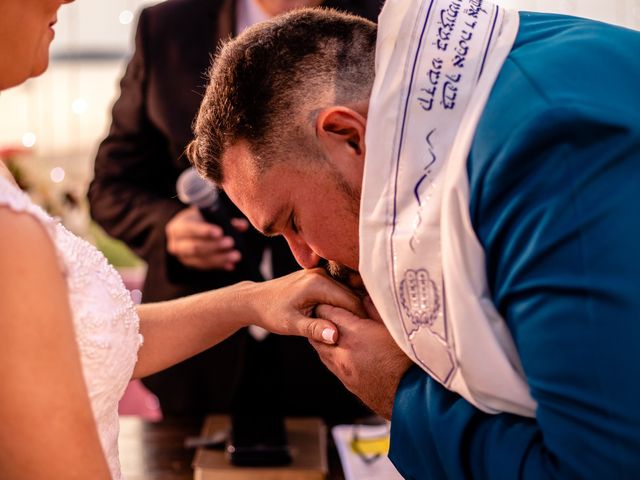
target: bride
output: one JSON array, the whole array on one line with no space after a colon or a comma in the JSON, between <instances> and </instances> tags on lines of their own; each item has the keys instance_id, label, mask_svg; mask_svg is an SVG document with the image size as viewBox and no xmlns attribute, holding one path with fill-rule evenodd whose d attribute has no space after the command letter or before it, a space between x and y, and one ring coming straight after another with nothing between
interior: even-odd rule
<instances>
[{"instance_id":1,"label":"bride","mask_svg":"<svg viewBox=\"0 0 640 480\"><path fill-rule=\"evenodd\" d=\"M0 385L0 479L121 479L117 447L118 422L117 403L130 379L154 373L207 349L251 322L279 334L303 335L317 341L335 342L338 332L333 324L325 320L307 317L318 303L328 303L360 312L359 301L351 292L330 280L321 270L302 271L274 281L259 284L250 282L169 302L134 307L120 277L95 248L68 232L17 188L6 168L0 162ZM71 0L1 0L0 5L0 91L45 72L58 8Z\"/></svg>"}]
</instances>

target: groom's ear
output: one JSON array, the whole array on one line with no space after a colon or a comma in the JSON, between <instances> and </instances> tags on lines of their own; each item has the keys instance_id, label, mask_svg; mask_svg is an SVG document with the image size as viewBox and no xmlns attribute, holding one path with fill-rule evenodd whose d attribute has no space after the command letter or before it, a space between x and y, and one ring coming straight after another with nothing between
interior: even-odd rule
<instances>
[{"instance_id":1,"label":"groom's ear","mask_svg":"<svg viewBox=\"0 0 640 480\"><path fill-rule=\"evenodd\" d=\"M365 153L365 144L364 140L366 127L366 119L358 112L350 108L342 106L333 106L322 109L319 113L316 120L316 135L319 141L326 151L332 158L341 159L351 159L363 164Z\"/></svg>"}]
</instances>

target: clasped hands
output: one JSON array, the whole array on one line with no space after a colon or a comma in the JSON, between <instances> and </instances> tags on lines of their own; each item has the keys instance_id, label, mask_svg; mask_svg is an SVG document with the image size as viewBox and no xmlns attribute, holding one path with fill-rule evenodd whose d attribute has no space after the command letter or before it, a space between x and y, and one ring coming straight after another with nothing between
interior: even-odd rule
<instances>
[{"instance_id":1,"label":"clasped hands","mask_svg":"<svg viewBox=\"0 0 640 480\"><path fill-rule=\"evenodd\" d=\"M391 336L368 295L363 302L367 317L362 318L348 310L330 305L319 305L316 310L317 316L333 322L339 330L339 341L332 345L310 340L326 367L343 382L346 388L356 395L372 410L384 418L390 419L397 387L402 377L412 363L405 353L400 349Z\"/></svg>"},{"instance_id":2,"label":"clasped hands","mask_svg":"<svg viewBox=\"0 0 640 480\"><path fill-rule=\"evenodd\" d=\"M258 289L249 295L259 321L255 323L275 333L287 335L298 335L307 337L328 369L341 380L345 387L357 396L371 409L385 418L390 419L397 387L402 377L412 363L391 337L369 297L363 301L347 287L331 279L322 268L301 271L266 283L248 284L248 288Z\"/></svg>"}]
</instances>

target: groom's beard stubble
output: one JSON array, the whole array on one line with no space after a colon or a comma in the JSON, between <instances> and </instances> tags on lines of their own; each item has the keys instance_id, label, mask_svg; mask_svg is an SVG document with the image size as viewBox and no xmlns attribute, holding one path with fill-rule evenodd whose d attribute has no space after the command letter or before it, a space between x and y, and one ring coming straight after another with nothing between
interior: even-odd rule
<instances>
[{"instance_id":1,"label":"groom's beard stubble","mask_svg":"<svg viewBox=\"0 0 640 480\"><path fill-rule=\"evenodd\" d=\"M336 262L323 259L321 259L320 265L335 280L347 286L362 298L368 295L365 287L359 272ZM349 212L355 225L359 225L359 209L361 193L361 188L359 184L351 185L337 169L333 168L331 171L336 182L337 187L345 197L349 206Z\"/></svg>"},{"instance_id":2,"label":"groom's beard stubble","mask_svg":"<svg viewBox=\"0 0 640 480\"><path fill-rule=\"evenodd\" d=\"M362 298L367 294L366 290L359 272L338 263L332 261L328 261L323 259L321 265L333 279L347 286Z\"/></svg>"}]
</instances>

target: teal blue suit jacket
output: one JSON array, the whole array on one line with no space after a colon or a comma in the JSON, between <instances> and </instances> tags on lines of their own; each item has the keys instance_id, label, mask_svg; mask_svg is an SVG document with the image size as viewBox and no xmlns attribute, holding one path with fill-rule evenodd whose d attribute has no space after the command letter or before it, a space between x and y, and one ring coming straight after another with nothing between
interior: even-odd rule
<instances>
[{"instance_id":1,"label":"teal blue suit jacket","mask_svg":"<svg viewBox=\"0 0 640 480\"><path fill-rule=\"evenodd\" d=\"M397 392L392 419L391 458L406 479L545 479L549 478L640 479L640 33L574 17L522 13L519 35L493 89L476 134L467 163L470 188L470 211L473 227L486 253L486 270L494 304L508 324L519 353L532 396L539 403L535 420L507 414L491 415L483 413L456 394L446 390L415 366L404 376Z\"/></svg>"}]
</instances>

